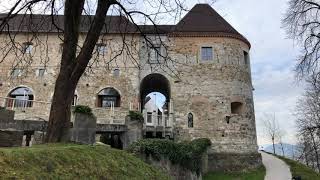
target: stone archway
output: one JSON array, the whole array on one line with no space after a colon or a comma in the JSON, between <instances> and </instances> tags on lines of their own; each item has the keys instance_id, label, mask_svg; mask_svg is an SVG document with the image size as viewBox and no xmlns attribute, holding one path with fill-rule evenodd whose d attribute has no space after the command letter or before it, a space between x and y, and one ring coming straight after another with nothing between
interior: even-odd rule
<instances>
[{"instance_id":1,"label":"stone archway","mask_svg":"<svg viewBox=\"0 0 320 180\"><path fill-rule=\"evenodd\" d=\"M152 73L154 74L150 74L143 78L140 85L140 95L141 109L143 109L145 103L145 99L147 95L153 92L158 92L164 95L166 99L166 103L168 104L170 100L171 96L170 87L170 83L168 79L164 76L160 74L156 73Z\"/></svg>"}]
</instances>

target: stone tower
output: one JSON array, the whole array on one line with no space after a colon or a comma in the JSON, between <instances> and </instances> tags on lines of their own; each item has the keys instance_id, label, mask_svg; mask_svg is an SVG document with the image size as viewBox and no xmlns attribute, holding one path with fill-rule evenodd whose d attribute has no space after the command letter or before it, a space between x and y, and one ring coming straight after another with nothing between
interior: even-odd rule
<instances>
[{"instance_id":1,"label":"stone tower","mask_svg":"<svg viewBox=\"0 0 320 180\"><path fill-rule=\"evenodd\" d=\"M229 167L231 169L241 168L253 164L258 165L260 160L257 150L257 145L255 119L251 77L249 52L251 47L249 41L238 32L227 22L211 7L207 4L197 4L184 17L178 24L172 27L162 37L170 43L170 57L181 63L174 68L179 73L178 78L172 78L172 76L168 76L168 69L152 71L148 68L144 68L140 73L141 80L141 84L140 88L143 88L146 79L152 83L151 88L149 92L157 90L166 96L170 101L172 108L170 110L174 117L174 138L177 140L190 140L198 138L209 138L212 142L212 146L209 153L209 163L214 162L211 166L212 170ZM140 93L145 91L140 89Z\"/></svg>"}]
</instances>

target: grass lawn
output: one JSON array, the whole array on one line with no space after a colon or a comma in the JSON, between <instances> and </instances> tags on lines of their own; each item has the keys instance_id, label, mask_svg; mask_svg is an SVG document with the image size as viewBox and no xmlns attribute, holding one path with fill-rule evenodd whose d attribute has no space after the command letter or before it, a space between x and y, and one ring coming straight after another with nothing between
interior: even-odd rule
<instances>
[{"instance_id":1,"label":"grass lawn","mask_svg":"<svg viewBox=\"0 0 320 180\"><path fill-rule=\"evenodd\" d=\"M276 156L278 157L287 163L290 167L291 172L293 176L301 176L302 178L302 180L319 180L320 178L320 174L315 172L315 171L303 164L299 163L299 162L288 159L281 156Z\"/></svg>"},{"instance_id":2,"label":"grass lawn","mask_svg":"<svg viewBox=\"0 0 320 180\"><path fill-rule=\"evenodd\" d=\"M202 178L205 180L264 180L265 174L265 168L263 167L258 168L258 169L246 172L236 172L232 173L224 172L211 172L207 174Z\"/></svg>"},{"instance_id":3,"label":"grass lawn","mask_svg":"<svg viewBox=\"0 0 320 180\"><path fill-rule=\"evenodd\" d=\"M126 180L124 179L137 180L149 179L156 180L169 179L167 176L155 168L145 163L141 160L124 151L113 149L109 147L100 145L96 146L92 146L69 144L50 144L48 145L40 145L29 148L0 148L0 175L1 179L26 179L30 180L35 179L91 179Z\"/></svg>"}]
</instances>

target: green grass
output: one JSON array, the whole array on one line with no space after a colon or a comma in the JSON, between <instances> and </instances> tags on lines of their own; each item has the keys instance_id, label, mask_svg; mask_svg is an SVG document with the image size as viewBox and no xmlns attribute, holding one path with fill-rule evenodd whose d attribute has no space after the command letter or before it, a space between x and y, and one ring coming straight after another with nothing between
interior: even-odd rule
<instances>
[{"instance_id":1,"label":"green grass","mask_svg":"<svg viewBox=\"0 0 320 180\"><path fill-rule=\"evenodd\" d=\"M310 168L305 165L293 160L288 159L281 156L276 156L286 162L290 167L290 169L293 177L294 176L302 176L300 177L304 180L319 180L320 178L320 174L316 172Z\"/></svg>"},{"instance_id":2,"label":"green grass","mask_svg":"<svg viewBox=\"0 0 320 180\"><path fill-rule=\"evenodd\" d=\"M132 179L141 180L139 179L153 180L170 179L158 170L132 155L124 151L118 150L105 146L92 146L69 144L50 144L48 145L40 145L29 148L0 148L0 171L1 179L26 179L30 180L35 179L106 179L110 180L114 179L119 180Z\"/></svg>"},{"instance_id":3,"label":"green grass","mask_svg":"<svg viewBox=\"0 0 320 180\"><path fill-rule=\"evenodd\" d=\"M246 172L211 172L207 174L203 177L203 180L264 180L265 174L265 169L263 166L257 169Z\"/></svg>"}]
</instances>

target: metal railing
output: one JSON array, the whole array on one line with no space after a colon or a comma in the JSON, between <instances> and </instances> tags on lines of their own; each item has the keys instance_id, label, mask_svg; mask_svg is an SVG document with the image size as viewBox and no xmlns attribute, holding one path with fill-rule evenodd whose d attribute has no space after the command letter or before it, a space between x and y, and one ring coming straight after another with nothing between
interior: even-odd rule
<instances>
[{"instance_id":1,"label":"metal railing","mask_svg":"<svg viewBox=\"0 0 320 180\"><path fill-rule=\"evenodd\" d=\"M8 97L1 97L0 95L0 100L1 98L4 102L4 107L7 109L15 110L16 109L23 109L34 108L32 107L36 104L47 105L51 104L51 102L39 101L24 99L20 99Z\"/></svg>"}]
</instances>

